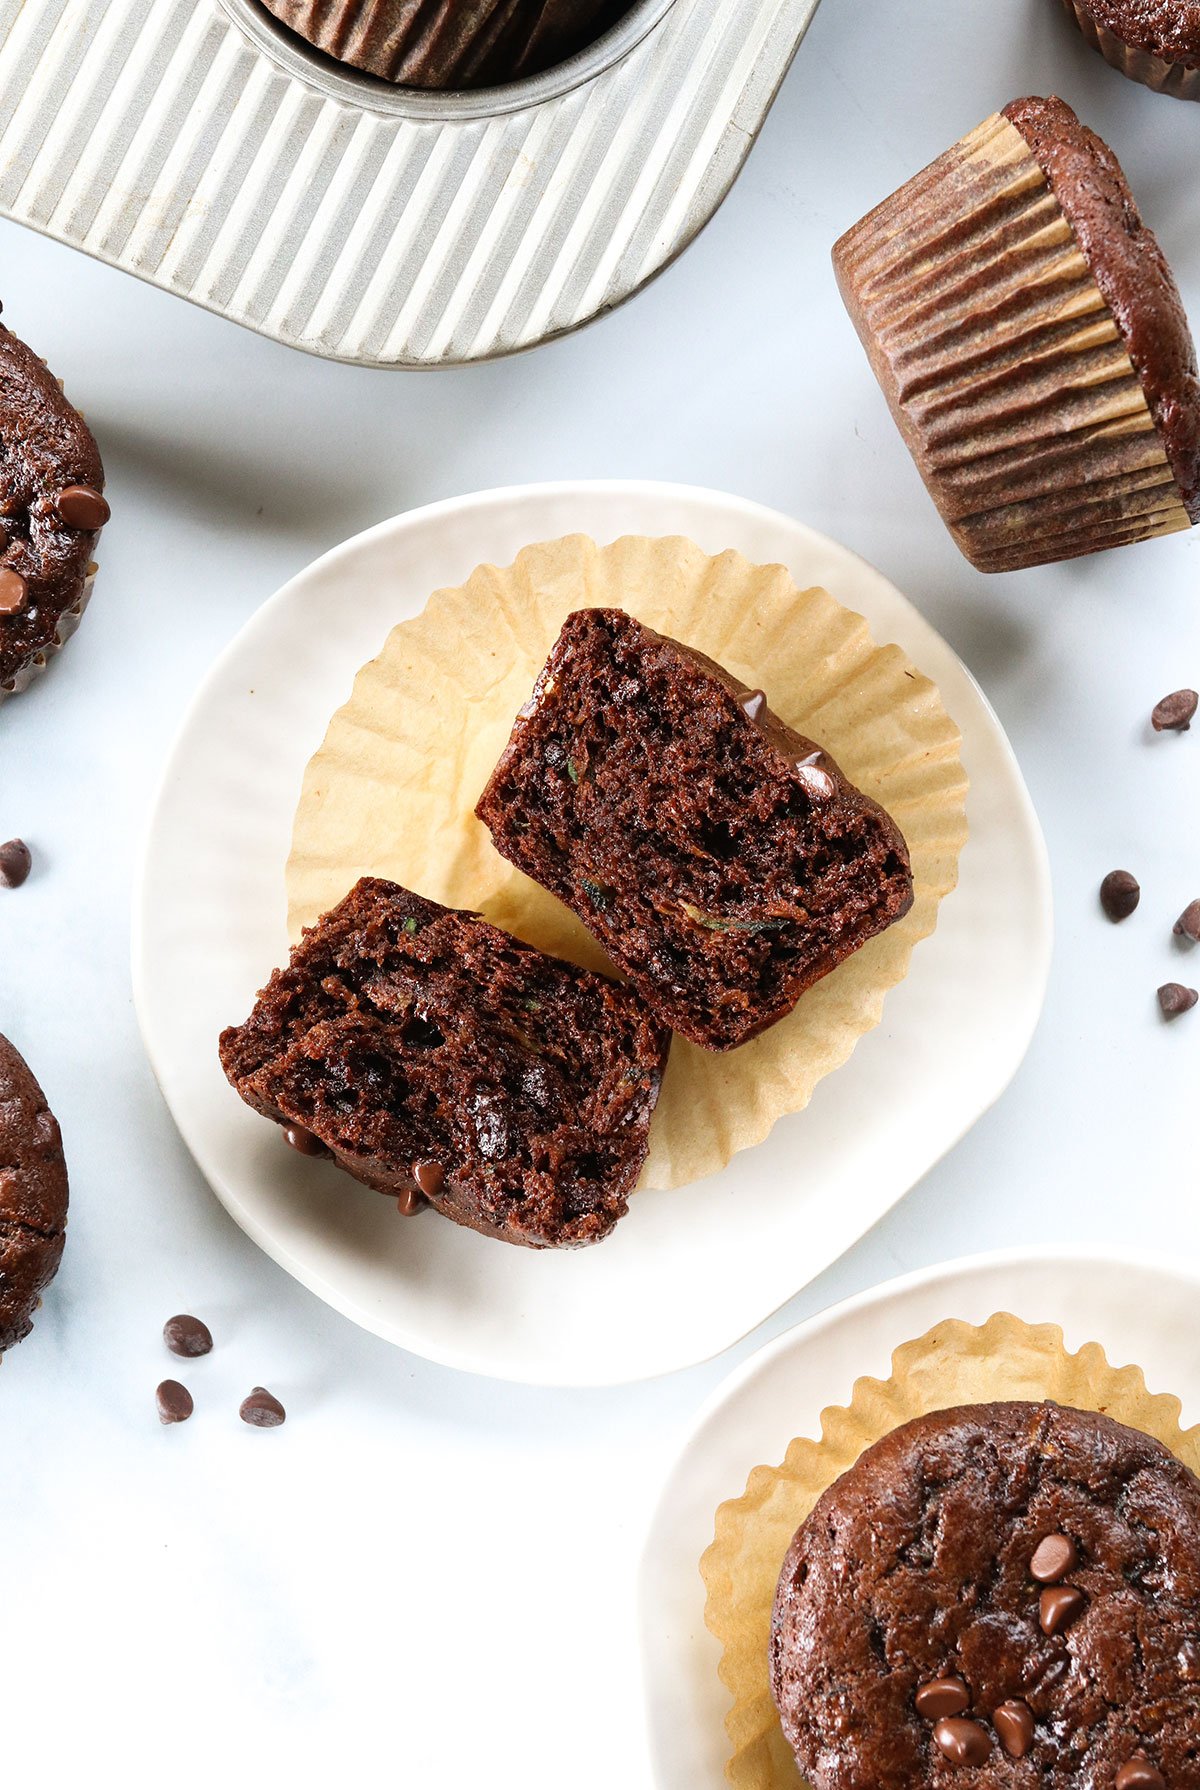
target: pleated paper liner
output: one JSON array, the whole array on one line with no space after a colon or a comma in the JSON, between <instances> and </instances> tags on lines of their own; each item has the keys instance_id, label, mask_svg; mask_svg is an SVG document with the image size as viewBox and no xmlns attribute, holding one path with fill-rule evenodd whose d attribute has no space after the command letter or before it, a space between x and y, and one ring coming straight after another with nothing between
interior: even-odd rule
<instances>
[{"instance_id":1,"label":"pleated paper liner","mask_svg":"<svg viewBox=\"0 0 1200 1790\"><path fill-rule=\"evenodd\" d=\"M726 1720L731 1752L726 1774L737 1790L799 1790L804 1781L782 1732L770 1691L768 1645L776 1585L791 1539L824 1491L873 1443L908 1421L929 1412L974 1403L1046 1400L1107 1415L1160 1441L1194 1471L1200 1472L1200 1427L1182 1430L1178 1397L1149 1393L1140 1367L1111 1367L1100 1344L1090 1342L1073 1355L1066 1350L1061 1328L1051 1324L1030 1325L1005 1312L976 1327L951 1319L894 1352L891 1378L858 1380L849 1404L822 1412L820 1440L795 1439L781 1465L755 1467L742 1496L719 1507L714 1540L699 1564L707 1594L705 1620L723 1646L720 1676L733 1701Z\"/></svg>"},{"instance_id":2,"label":"pleated paper liner","mask_svg":"<svg viewBox=\"0 0 1200 1790\"><path fill-rule=\"evenodd\" d=\"M781 566L754 566L732 550L711 558L686 539L627 537L602 548L582 535L525 548L511 567L481 566L462 587L436 592L421 615L394 628L379 657L363 667L305 775L287 872L291 937L333 905L364 873L381 874L445 904L472 909L538 947L590 967L612 970L599 947L569 910L504 860L472 811L567 614L583 606L617 606L712 657L752 687L763 687L775 712L831 752L851 779L892 814L910 847L916 896L909 914L805 994L791 1016L736 1051L717 1056L676 1037L653 1126L643 1186L675 1188L721 1169L735 1153L762 1140L781 1116L804 1108L818 1082L847 1059L858 1039L879 1022L886 993L905 976L914 946L934 930L940 901L954 887L967 825L959 733L930 681L894 646L877 646L864 620L821 590L800 591Z\"/></svg>"},{"instance_id":3,"label":"pleated paper liner","mask_svg":"<svg viewBox=\"0 0 1200 1790\"><path fill-rule=\"evenodd\" d=\"M982 571L1010 570L1065 559L1189 527L1189 516L1124 341L1041 168L1017 128L997 113L851 229L835 246L834 262L842 294L888 403L934 501L963 553Z\"/></svg>"},{"instance_id":4,"label":"pleated paper liner","mask_svg":"<svg viewBox=\"0 0 1200 1790\"><path fill-rule=\"evenodd\" d=\"M1169 59L1127 43L1113 31L1096 20L1082 0L1063 0L1065 10L1074 20L1084 36L1112 67L1128 77L1162 93L1187 100L1200 101L1200 68Z\"/></svg>"}]
</instances>

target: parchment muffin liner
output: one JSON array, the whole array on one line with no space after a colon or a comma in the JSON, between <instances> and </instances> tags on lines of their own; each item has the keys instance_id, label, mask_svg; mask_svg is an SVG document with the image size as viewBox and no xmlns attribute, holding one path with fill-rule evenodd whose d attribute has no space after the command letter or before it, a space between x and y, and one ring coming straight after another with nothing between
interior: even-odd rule
<instances>
[{"instance_id":1,"label":"parchment muffin liner","mask_svg":"<svg viewBox=\"0 0 1200 1790\"><path fill-rule=\"evenodd\" d=\"M1053 191L1021 133L1001 114L993 115L846 233L833 249L842 294L900 430L934 501L964 555L982 571L1006 571L1061 560L1187 528L1191 520L1123 338Z\"/></svg>"},{"instance_id":2,"label":"parchment muffin liner","mask_svg":"<svg viewBox=\"0 0 1200 1790\"><path fill-rule=\"evenodd\" d=\"M534 945L589 967L613 971L600 948L569 910L501 857L472 811L567 614L580 607L612 605L710 655L766 697L783 719L830 751L853 781L888 810L907 837L916 895L909 915L864 946L804 996L790 1016L735 1052L717 1055L675 1038L653 1127L642 1186L676 1188L722 1168L735 1153L760 1141L782 1115L803 1109L820 1079L846 1060L858 1039L879 1022L886 993L905 976L915 944L934 930L940 902L954 886L967 825L960 735L933 685L896 646L876 646L863 619L818 589L801 591L781 566L754 566L732 550L713 557L683 538L626 537L604 547L578 535L527 547L507 569L481 565L463 586L434 593L422 614L393 628L378 658L363 667L305 774L286 875L292 939L367 873L391 878L436 901L472 909Z\"/></svg>"},{"instance_id":3,"label":"parchment muffin liner","mask_svg":"<svg viewBox=\"0 0 1200 1790\"><path fill-rule=\"evenodd\" d=\"M717 1509L714 1540L699 1563L706 1591L705 1620L723 1647L720 1676L733 1701L725 1720L732 1750L726 1774L737 1790L796 1790L805 1783L781 1729L770 1688L768 1653L772 1609L779 1573L792 1538L823 1492L871 1445L906 1422L929 1412L973 1403L1046 1400L1107 1415L1160 1441L1194 1471L1200 1473L1200 1426L1182 1430L1178 1397L1149 1392L1140 1367L1112 1367L1099 1343L1088 1342L1077 1353L1068 1353L1060 1326L1027 1323L1008 1313L997 1313L980 1327L950 1319L895 1350L889 1379L862 1378L855 1384L849 1404L822 1412L820 1439L794 1439L779 1466L757 1466L750 1474L744 1494Z\"/></svg>"},{"instance_id":4,"label":"parchment muffin liner","mask_svg":"<svg viewBox=\"0 0 1200 1790\"><path fill-rule=\"evenodd\" d=\"M1098 22L1091 14L1083 0L1063 0L1064 8L1078 26L1083 35L1110 65L1126 76L1156 91L1187 100L1200 101L1200 67L1191 67L1130 45L1109 28Z\"/></svg>"}]
</instances>

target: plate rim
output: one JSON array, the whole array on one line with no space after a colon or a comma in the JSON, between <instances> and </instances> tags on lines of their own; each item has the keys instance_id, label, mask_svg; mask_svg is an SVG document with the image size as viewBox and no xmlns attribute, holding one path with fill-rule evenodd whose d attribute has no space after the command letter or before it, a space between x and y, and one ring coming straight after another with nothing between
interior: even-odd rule
<instances>
[{"instance_id":1,"label":"plate rim","mask_svg":"<svg viewBox=\"0 0 1200 1790\"><path fill-rule=\"evenodd\" d=\"M926 1265L863 1288L812 1313L763 1343L731 1368L672 1436L670 1457L651 1490L634 1568L635 1621L642 1688L641 1710L651 1783L658 1790L676 1790L674 1778L666 1776L656 1714L656 1674L653 1664L652 1583L662 1531L667 1527L676 1490L690 1457L716 1422L740 1401L748 1386L791 1352L818 1345L824 1332L867 1311L876 1311L913 1294L975 1277L1034 1268L1119 1269L1157 1276L1200 1297L1200 1266L1160 1250L1134 1249L1118 1244L1019 1246L975 1252ZM697 1623L716 1646L704 1620L703 1584L698 1554L694 1562ZM853 1384L869 1370L861 1369L849 1386L832 1388L822 1406L849 1401ZM759 1460L746 1460L740 1486L733 1483L724 1497L736 1498ZM724 1695L724 1688L714 1672L714 1694ZM1047 1321L1071 1322L1066 1311L1060 1319ZM897 1337L895 1349L909 1338ZM1104 1345L1104 1337L1088 1338Z\"/></svg>"},{"instance_id":2,"label":"plate rim","mask_svg":"<svg viewBox=\"0 0 1200 1790\"><path fill-rule=\"evenodd\" d=\"M685 1354L619 1374L557 1370L551 1361L515 1373L510 1366L488 1368L471 1347L459 1348L402 1334L331 1284L322 1270L299 1258L206 1162L202 1143L177 1111L168 1089L170 1072L160 1058L147 971L147 905L160 823L170 807L177 766L185 760L196 715L228 680L228 670L312 578L325 575L369 546L470 510L506 509L532 501L559 501L575 497L692 504L766 525L799 532L857 562L901 600L918 626L938 643L970 687L990 726L993 743L1008 769L1010 790L1020 807L1035 874L1029 912L1038 919L1036 961L1031 961L1019 1049L1014 1049L1002 1079L945 1134L937 1154L823 1268L841 1259L966 1136L1007 1090L1025 1058L1044 1009L1054 944L1054 909L1049 856L1043 831L1012 745L988 697L956 651L891 579L855 550L781 510L733 493L676 481L608 478L526 482L438 499L384 519L334 545L292 574L246 618L202 674L179 720L147 811L136 859L132 893L130 950L133 1003L147 1061L179 1136L214 1197L244 1233L293 1278L344 1317L395 1346L449 1368L517 1383L576 1388L630 1384L661 1377L715 1359L764 1324L816 1277L810 1275L748 1324L698 1354L690 1343Z\"/></svg>"}]
</instances>

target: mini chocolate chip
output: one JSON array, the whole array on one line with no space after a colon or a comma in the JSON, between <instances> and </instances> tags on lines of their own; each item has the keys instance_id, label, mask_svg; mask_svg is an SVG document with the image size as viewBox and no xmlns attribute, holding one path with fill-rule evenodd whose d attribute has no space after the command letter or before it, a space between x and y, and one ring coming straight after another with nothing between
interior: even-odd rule
<instances>
[{"instance_id":1,"label":"mini chocolate chip","mask_svg":"<svg viewBox=\"0 0 1200 1790\"><path fill-rule=\"evenodd\" d=\"M445 1179L444 1170L435 1160L417 1160L412 1165L412 1175L420 1192L428 1198L436 1198L443 1190Z\"/></svg>"},{"instance_id":2,"label":"mini chocolate chip","mask_svg":"<svg viewBox=\"0 0 1200 1790\"><path fill-rule=\"evenodd\" d=\"M1155 705L1151 715L1151 724L1155 731L1187 731L1195 714L1200 698L1197 692L1189 689L1181 689L1166 696Z\"/></svg>"},{"instance_id":3,"label":"mini chocolate chip","mask_svg":"<svg viewBox=\"0 0 1200 1790\"><path fill-rule=\"evenodd\" d=\"M1100 902L1105 915L1115 923L1128 918L1136 909L1140 900L1140 884L1130 872L1123 870L1114 870L1104 877L1100 887Z\"/></svg>"},{"instance_id":4,"label":"mini chocolate chip","mask_svg":"<svg viewBox=\"0 0 1200 1790\"><path fill-rule=\"evenodd\" d=\"M753 722L757 722L766 705L765 693L760 689L755 689L740 699L740 705L748 719Z\"/></svg>"},{"instance_id":5,"label":"mini chocolate chip","mask_svg":"<svg viewBox=\"0 0 1200 1790\"><path fill-rule=\"evenodd\" d=\"M163 1327L163 1336L167 1347L174 1354L181 1357L195 1358L207 1355L213 1349L213 1338L207 1325L193 1316L185 1314L180 1314L169 1319Z\"/></svg>"},{"instance_id":6,"label":"mini chocolate chip","mask_svg":"<svg viewBox=\"0 0 1200 1790\"><path fill-rule=\"evenodd\" d=\"M268 1428L277 1427L285 1422L286 1412L279 1400L263 1387L255 1387L240 1405L239 1412L242 1421L253 1427Z\"/></svg>"},{"instance_id":7,"label":"mini chocolate chip","mask_svg":"<svg viewBox=\"0 0 1200 1790\"><path fill-rule=\"evenodd\" d=\"M1042 1538L1035 1549L1030 1562L1030 1575L1040 1584L1054 1584L1060 1581L1078 1565L1079 1559L1078 1549L1069 1536L1055 1533Z\"/></svg>"},{"instance_id":8,"label":"mini chocolate chip","mask_svg":"<svg viewBox=\"0 0 1200 1790\"><path fill-rule=\"evenodd\" d=\"M327 1146L311 1132L298 1125L287 1126L284 1132L285 1141L294 1150L303 1155L314 1157L323 1157L331 1154Z\"/></svg>"},{"instance_id":9,"label":"mini chocolate chip","mask_svg":"<svg viewBox=\"0 0 1200 1790\"><path fill-rule=\"evenodd\" d=\"M1197 990L1175 982L1169 982L1159 987L1157 991L1158 1003L1164 1018L1173 1018L1191 1009L1200 997Z\"/></svg>"},{"instance_id":10,"label":"mini chocolate chip","mask_svg":"<svg viewBox=\"0 0 1200 1790\"><path fill-rule=\"evenodd\" d=\"M189 1390L179 1382L172 1379L166 1379L156 1389L156 1401L160 1422L165 1425L186 1421L193 1414L194 1402Z\"/></svg>"},{"instance_id":11,"label":"mini chocolate chip","mask_svg":"<svg viewBox=\"0 0 1200 1790\"><path fill-rule=\"evenodd\" d=\"M1041 1591L1039 1602L1039 1622L1043 1632L1048 1636L1056 1636L1065 1632L1087 1607L1087 1598L1083 1592L1074 1587L1061 1585Z\"/></svg>"},{"instance_id":12,"label":"mini chocolate chip","mask_svg":"<svg viewBox=\"0 0 1200 1790\"><path fill-rule=\"evenodd\" d=\"M992 1720L1003 1749L1010 1756L1018 1759L1024 1757L1033 1742L1035 1727L1033 1715L1027 1704L1020 1700L1009 1700L995 1709Z\"/></svg>"},{"instance_id":13,"label":"mini chocolate chip","mask_svg":"<svg viewBox=\"0 0 1200 1790\"><path fill-rule=\"evenodd\" d=\"M946 1676L924 1683L916 1690L914 1700L918 1714L929 1720L960 1715L969 1708L971 1699L969 1689L963 1680L956 1676Z\"/></svg>"},{"instance_id":14,"label":"mini chocolate chip","mask_svg":"<svg viewBox=\"0 0 1200 1790\"><path fill-rule=\"evenodd\" d=\"M955 1765L979 1766L987 1762L992 1750L992 1743L984 1727L975 1721L960 1718L940 1719L933 1729L933 1737L941 1752Z\"/></svg>"},{"instance_id":15,"label":"mini chocolate chip","mask_svg":"<svg viewBox=\"0 0 1200 1790\"><path fill-rule=\"evenodd\" d=\"M1163 1775L1144 1753L1138 1751L1117 1772L1115 1780L1116 1790L1165 1790L1165 1780Z\"/></svg>"},{"instance_id":16,"label":"mini chocolate chip","mask_svg":"<svg viewBox=\"0 0 1200 1790\"><path fill-rule=\"evenodd\" d=\"M111 514L109 505L100 492L84 483L66 486L58 495L55 501L55 507L62 521L70 527L83 531L97 531L107 523Z\"/></svg>"},{"instance_id":17,"label":"mini chocolate chip","mask_svg":"<svg viewBox=\"0 0 1200 1790\"><path fill-rule=\"evenodd\" d=\"M835 786L832 776L819 765L818 761L824 755L817 751L798 761L795 766L796 775L805 791L810 797L819 800L828 800L834 793Z\"/></svg>"},{"instance_id":18,"label":"mini chocolate chip","mask_svg":"<svg viewBox=\"0 0 1200 1790\"><path fill-rule=\"evenodd\" d=\"M1174 924L1173 931L1176 936L1185 937L1192 942L1200 942L1200 899L1191 901Z\"/></svg>"},{"instance_id":19,"label":"mini chocolate chip","mask_svg":"<svg viewBox=\"0 0 1200 1790\"><path fill-rule=\"evenodd\" d=\"M10 567L0 567L0 616L19 613L26 605L28 594L27 579Z\"/></svg>"},{"instance_id":20,"label":"mini chocolate chip","mask_svg":"<svg viewBox=\"0 0 1200 1790\"><path fill-rule=\"evenodd\" d=\"M31 870L32 858L29 848L22 839L12 839L0 846L0 886L14 890L24 883Z\"/></svg>"},{"instance_id":21,"label":"mini chocolate chip","mask_svg":"<svg viewBox=\"0 0 1200 1790\"><path fill-rule=\"evenodd\" d=\"M397 1207L400 1214L406 1217L411 1217L426 1207L427 1202L424 1196L416 1189L402 1191L397 1200Z\"/></svg>"}]
</instances>

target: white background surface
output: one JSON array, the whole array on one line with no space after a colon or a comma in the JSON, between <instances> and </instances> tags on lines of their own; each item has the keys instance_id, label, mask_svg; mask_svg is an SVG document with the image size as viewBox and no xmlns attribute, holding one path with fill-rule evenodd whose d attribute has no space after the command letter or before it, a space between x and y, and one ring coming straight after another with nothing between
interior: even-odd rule
<instances>
[{"instance_id":1,"label":"white background surface","mask_svg":"<svg viewBox=\"0 0 1200 1790\"><path fill-rule=\"evenodd\" d=\"M646 1784L631 1590L639 1535L677 1435L730 1360L642 1388L582 1395L513 1390L430 1367L356 1331L270 1265L221 1213L175 1136L139 1049L128 992L128 898L139 835L164 748L205 665L270 591L324 547L407 505L513 480L640 475L725 487L790 511L865 553L922 607L980 678L1012 735L1050 842L1058 909L1058 951L1044 1025L1009 1096L882 1226L767 1329L902 1268L1005 1242L1127 1241L1197 1255L1195 1120L1200 1010L1168 1029L1156 1019L1155 985L1200 976L1170 939L1171 920L1200 889L1200 734L1150 739L1145 717L1158 695L1200 678L1197 534L1058 569L985 580L956 555L903 451L835 294L827 253L835 234L996 106L1023 92L1060 90L1113 143L1200 314L1196 180L1200 111L1126 84L1077 39L1050 0L826 0L744 176L704 237L654 288L590 331L515 362L440 375L394 376L310 362L9 226L2 231L5 319L48 357L100 437L114 509L95 599L80 635L42 685L0 710L0 837L23 834L38 856L34 879L0 901L0 1023L26 1051L64 1125L74 1207L67 1261L35 1331L0 1374L6 1774L39 1782L364 1784L612 1787ZM199 1406L190 1425L161 1432L152 1388L169 1369L158 1328L178 1308L207 1317L219 1350L187 1373ZM1097 917L1095 885L1117 863L1141 876L1143 907L1121 930ZM277 1390L292 1414L282 1432L255 1434L236 1422L236 1402L255 1381Z\"/></svg>"}]
</instances>

